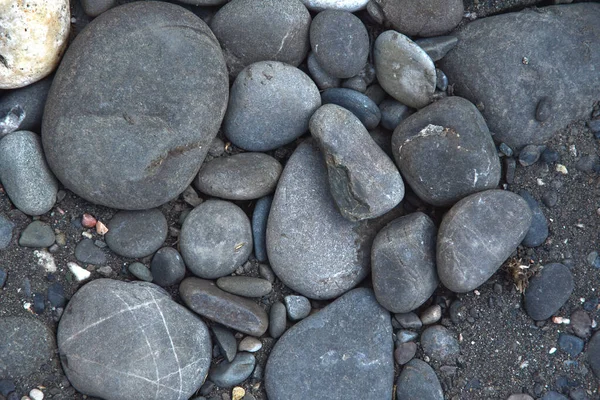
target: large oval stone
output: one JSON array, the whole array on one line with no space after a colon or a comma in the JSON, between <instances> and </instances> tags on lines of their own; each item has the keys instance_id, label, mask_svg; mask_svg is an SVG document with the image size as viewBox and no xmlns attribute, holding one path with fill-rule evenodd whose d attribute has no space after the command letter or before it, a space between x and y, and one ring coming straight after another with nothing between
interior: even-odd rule
<instances>
[{"instance_id":1,"label":"large oval stone","mask_svg":"<svg viewBox=\"0 0 600 400\"><path fill-rule=\"evenodd\" d=\"M392 328L389 313L377 303L371 290L362 288L353 290L344 295L317 313L306 318L292 327L277 341L268 359L265 372L265 387L270 400L295 400L314 399L327 400L350 399L377 400L392 398L394 367L393 354Z\"/></svg>"},{"instance_id":2,"label":"large oval stone","mask_svg":"<svg viewBox=\"0 0 600 400\"><path fill-rule=\"evenodd\" d=\"M440 280L450 290L460 293L471 291L487 281L518 246L528 232L532 219L532 213L524 199L512 192L499 190L489 190L468 196L454 205L444 216L438 232L437 243L437 269Z\"/></svg>"},{"instance_id":3,"label":"large oval stone","mask_svg":"<svg viewBox=\"0 0 600 400\"><path fill-rule=\"evenodd\" d=\"M274 272L285 284L294 290L310 298L327 299L336 297L358 284L368 273L369 254L370 250L368 240L362 232L364 222L352 222L344 218L338 210L330 192L326 166L320 151L310 142L303 142L296 150L288 161L279 182L270 211L267 227L267 247L268 257Z\"/></svg>"},{"instance_id":4,"label":"large oval stone","mask_svg":"<svg viewBox=\"0 0 600 400\"><path fill-rule=\"evenodd\" d=\"M501 167L495 146L484 119L473 104L462 98L454 96L442 99L420 110L400 123L392 135L392 148L396 162L407 182L418 196L426 202L436 206L449 206L467 195L484 190L496 188L500 179Z\"/></svg>"},{"instance_id":5,"label":"large oval stone","mask_svg":"<svg viewBox=\"0 0 600 400\"><path fill-rule=\"evenodd\" d=\"M72 385L79 391L85 394L109 400L131 399L135 398L184 400L189 398L202 384L208 372L212 353L210 335L205 324L189 310L173 301L167 293L156 285L145 282L128 283L107 279L97 279L82 287L72 298L67 306L58 326L57 336L59 351L64 371Z\"/></svg>"},{"instance_id":6,"label":"large oval stone","mask_svg":"<svg viewBox=\"0 0 600 400\"><path fill-rule=\"evenodd\" d=\"M44 150L51 169L65 186L88 201L119 209L148 209L162 204L181 194L194 178L222 121L228 98L228 79L224 59L218 42L206 24L192 13L179 6L162 2L135 2L111 9L92 21L70 46L57 72L47 100L42 129Z\"/></svg>"}]
</instances>

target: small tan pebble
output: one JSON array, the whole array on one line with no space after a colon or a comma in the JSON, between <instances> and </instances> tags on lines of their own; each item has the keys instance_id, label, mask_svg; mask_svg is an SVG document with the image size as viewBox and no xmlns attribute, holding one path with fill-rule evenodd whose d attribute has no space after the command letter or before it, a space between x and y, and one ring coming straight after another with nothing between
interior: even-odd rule
<instances>
[{"instance_id":1,"label":"small tan pebble","mask_svg":"<svg viewBox=\"0 0 600 400\"><path fill-rule=\"evenodd\" d=\"M553 323L558 324L568 324L570 323L570 319L558 316L553 316L552 319Z\"/></svg>"},{"instance_id":2,"label":"small tan pebble","mask_svg":"<svg viewBox=\"0 0 600 400\"><path fill-rule=\"evenodd\" d=\"M84 213L81 220L81 223L84 228L93 228L95 227L97 222L96 218L91 215L87 213Z\"/></svg>"},{"instance_id":3,"label":"small tan pebble","mask_svg":"<svg viewBox=\"0 0 600 400\"><path fill-rule=\"evenodd\" d=\"M55 237L56 244L57 244L64 247L66 244L67 243L66 236L63 232L56 234Z\"/></svg>"},{"instance_id":4,"label":"small tan pebble","mask_svg":"<svg viewBox=\"0 0 600 400\"><path fill-rule=\"evenodd\" d=\"M262 347L262 342L258 339L254 337L250 336L246 336L239 344L238 349L240 351L244 351L253 353L259 351Z\"/></svg>"},{"instance_id":5,"label":"small tan pebble","mask_svg":"<svg viewBox=\"0 0 600 400\"><path fill-rule=\"evenodd\" d=\"M568 174L568 170L567 169L564 165L560 164L556 164L556 171L560 173L565 175Z\"/></svg>"},{"instance_id":6,"label":"small tan pebble","mask_svg":"<svg viewBox=\"0 0 600 400\"><path fill-rule=\"evenodd\" d=\"M232 400L240 400L244 397L246 393L244 389L241 387L234 387L232 391Z\"/></svg>"},{"instance_id":7,"label":"small tan pebble","mask_svg":"<svg viewBox=\"0 0 600 400\"><path fill-rule=\"evenodd\" d=\"M35 388L30 391L29 396L33 400L42 400L44 397L44 395L42 391L36 388Z\"/></svg>"},{"instance_id":8,"label":"small tan pebble","mask_svg":"<svg viewBox=\"0 0 600 400\"><path fill-rule=\"evenodd\" d=\"M105 235L108 231L108 229L105 224L100 221L97 221L96 226L96 232L101 235Z\"/></svg>"},{"instance_id":9,"label":"small tan pebble","mask_svg":"<svg viewBox=\"0 0 600 400\"><path fill-rule=\"evenodd\" d=\"M82 232L82 236L87 237L85 238L92 239L93 237L93 235L91 233L87 232Z\"/></svg>"}]
</instances>

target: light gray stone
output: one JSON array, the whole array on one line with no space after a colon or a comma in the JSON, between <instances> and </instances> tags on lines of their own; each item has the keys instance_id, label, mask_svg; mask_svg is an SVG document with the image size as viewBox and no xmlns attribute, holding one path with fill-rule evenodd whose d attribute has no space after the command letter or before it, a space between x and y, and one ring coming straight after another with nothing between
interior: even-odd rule
<instances>
[{"instance_id":1,"label":"light gray stone","mask_svg":"<svg viewBox=\"0 0 600 400\"><path fill-rule=\"evenodd\" d=\"M52 228L47 224L38 220L37 220L30 223L21 234L19 241L19 245L23 247L41 248L50 247L55 241L56 237Z\"/></svg>"},{"instance_id":2,"label":"light gray stone","mask_svg":"<svg viewBox=\"0 0 600 400\"><path fill-rule=\"evenodd\" d=\"M244 276L225 276L218 279L216 283L219 288L227 292L245 297L261 297L269 294L272 290L272 285L268 280L254 277Z\"/></svg>"},{"instance_id":3,"label":"light gray stone","mask_svg":"<svg viewBox=\"0 0 600 400\"><path fill-rule=\"evenodd\" d=\"M285 306L287 310L287 314L290 320L295 321L301 320L309 315L311 311L311 306L310 302L307 298L303 296L293 295L287 295L284 299Z\"/></svg>"},{"instance_id":4,"label":"light gray stone","mask_svg":"<svg viewBox=\"0 0 600 400\"><path fill-rule=\"evenodd\" d=\"M116 213L107 224L108 231L104 236L106 244L112 251L121 256L131 258L139 258L147 256L158 250L163 244L166 239L168 232L168 226L166 218L160 210L156 209L139 211L121 211Z\"/></svg>"},{"instance_id":5,"label":"light gray stone","mask_svg":"<svg viewBox=\"0 0 600 400\"><path fill-rule=\"evenodd\" d=\"M327 9L331 9L340 10L351 12L357 11L365 7L369 0L301 0L306 7L313 11L322 11Z\"/></svg>"}]
</instances>

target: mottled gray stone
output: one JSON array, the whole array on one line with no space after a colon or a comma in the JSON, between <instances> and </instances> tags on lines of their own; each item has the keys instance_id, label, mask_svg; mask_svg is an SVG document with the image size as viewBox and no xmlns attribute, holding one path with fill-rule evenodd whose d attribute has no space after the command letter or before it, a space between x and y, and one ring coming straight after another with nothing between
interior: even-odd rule
<instances>
[{"instance_id":1,"label":"mottled gray stone","mask_svg":"<svg viewBox=\"0 0 600 400\"><path fill-rule=\"evenodd\" d=\"M76 259L82 263L86 264L101 265L107 263L107 258L105 252L100 248L95 245L93 240L85 238L84 237L77 245L75 249L75 255Z\"/></svg>"},{"instance_id":2,"label":"mottled gray stone","mask_svg":"<svg viewBox=\"0 0 600 400\"><path fill-rule=\"evenodd\" d=\"M213 282L197 278L186 278L180 283L179 290L182 299L187 306L195 312L206 318L219 323L240 332L255 336L261 336L266 332L268 325L268 317L265 311L253 301L225 292L218 288Z\"/></svg>"},{"instance_id":3,"label":"mottled gray stone","mask_svg":"<svg viewBox=\"0 0 600 400\"><path fill-rule=\"evenodd\" d=\"M441 67L454 85L454 92L484 106L483 114L497 141L504 142L517 151L528 144L541 144L548 140L555 131L565 126L572 120L589 116L600 89L596 66L600 63L600 4L594 3L544 7L540 13L536 8L484 18L468 24L456 34L459 39L457 46L441 61ZM539 121L536 116L540 101L543 105L547 119Z\"/></svg>"},{"instance_id":4,"label":"mottled gray stone","mask_svg":"<svg viewBox=\"0 0 600 400\"><path fill-rule=\"evenodd\" d=\"M104 237L107 245L115 253L124 257L135 258L139 258L147 256L158 250L164 242L168 233L168 225L165 217L159 209L151 209L140 211L121 211L116 213L107 224L108 231Z\"/></svg>"},{"instance_id":5,"label":"mottled gray stone","mask_svg":"<svg viewBox=\"0 0 600 400\"><path fill-rule=\"evenodd\" d=\"M444 397L441 385L435 372L427 363L418 359L414 359L407 364L403 369L396 383L396 398L404 400L443 400Z\"/></svg>"},{"instance_id":6,"label":"mottled gray stone","mask_svg":"<svg viewBox=\"0 0 600 400\"><path fill-rule=\"evenodd\" d=\"M440 325L434 325L424 330L421 336L420 340L424 353L436 361L445 362L452 362L460 353L459 343L452 333L446 328Z\"/></svg>"},{"instance_id":7,"label":"mottled gray stone","mask_svg":"<svg viewBox=\"0 0 600 400\"><path fill-rule=\"evenodd\" d=\"M440 36L431 38L421 39L416 40L415 43L425 51L430 57L434 62L440 60L451 50L455 47L458 42L458 38L452 35L450 36Z\"/></svg>"},{"instance_id":8,"label":"mottled gray stone","mask_svg":"<svg viewBox=\"0 0 600 400\"><path fill-rule=\"evenodd\" d=\"M307 59L307 66L311 77L321 91L325 89L339 87L341 83L341 80L330 75L320 66L313 52L310 52Z\"/></svg>"},{"instance_id":9,"label":"mottled gray stone","mask_svg":"<svg viewBox=\"0 0 600 400\"><path fill-rule=\"evenodd\" d=\"M518 195L508 191L496 190L489 190L468 196L457 203L444 216L438 232L437 243L437 269L440 280L447 288L455 292L462 293L473 290L489 279L516 248L525 236L531 223L532 214L526 202Z\"/></svg>"},{"instance_id":10,"label":"mottled gray stone","mask_svg":"<svg viewBox=\"0 0 600 400\"><path fill-rule=\"evenodd\" d=\"M285 306L287 311L287 314L290 320L295 321L301 320L309 315L311 311L311 306L310 302L306 297L297 295L287 295L284 299Z\"/></svg>"},{"instance_id":11,"label":"mottled gray stone","mask_svg":"<svg viewBox=\"0 0 600 400\"><path fill-rule=\"evenodd\" d=\"M2 349L2 355L0 358L0 377L5 378L19 379L22 378L26 379L33 375L41 370L43 364L47 364L54 356L56 350L53 333L40 321L33 318L21 317L2 317L0 320L0 349Z\"/></svg>"},{"instance_id":12,"label":"mottled gray stone","mask_svg":"<svg viewBox=\"0 0 600 400\"><path fill-rule=\"evenodd\" d=\"M432 220L425 214L418 212L397 219L389 224L378 233L373 243L371 254L372 278L373 286L378 302L392 313L406 313L414 310L423 304L433 293L438 285L438 280L435 261L436 253L436 228Z\"/></svg>"},{"instance_id":13,"label":"mottled gray stone","mask_svg":"<svg viewBox=\"0 0 600 400\"><path fill-rule=\"evenodd\" d=\"M383 128L393 131L402 121L412 114L412 110L405 105L395 100L391 99L386 99L379 104L379 108L381 112L381 124Z\"/></svg>"},{"instance_id":14,"label":"mottled gray stone","mask_svg":"<svg viewBox=\"0 0 600 400\"><path fill-rule=\"evenodd\" d=\"M184 278L186 269L184 262L179 252L175 249L171 247L163 247L156 252L153 257L150 266L150 270L153 277L153 282L161 286L170 286L179 283Z\"/></svg>"},{"instance_id":15,"label":"mottled gray stone","mask_svg":"<svg viewBox=\"0 0 600 400\"><path fill-rule=\"evenodd\" d=\"M519 194L528 204L532 212L532 222L530 228L527 233L522 242L523 245L527 247L537 247L543 244L547 239L549 234L548 223L544 214L538 202L534 199L530 193L525 190L520 190Z\"/></svg>"},{"instance_id":16,"label":"mottled gray stone","mask_svg":"<svg viewBox=\"0 0 600 400\"><path fill-rule=\"evenodd\" d=\"M424 37L437 36L444 34L450 31L459 24L462 19L464 7L462 0L374 0L381 8L386 22L396 30L410 36L420 36Z\"/></svg>"},{"instance_id":17,"label":"mottled gray stone","mask_svg":"<svg viewBox=\"0 0 600 400\"><path fill-rule=\"evenodd\" d=\"M325 10L316 15L310 26L310 41L312 50L320 66L330 75L337 78L350 78L360 73L367 61L370 49L368 32L361 20L350 12L338 10Z\"/></svg>"},{"instance_id":18,"label":"mottled gray stone","mask_svg":"<svg viewBox=\"0 0 600 400\"><path fill-rule=\"evenodd\" d=\"M327 168L320 152L311 142L305 142L299 146L288 161L280 179L271 208L267 228L267 250L272 269L281 281L292 289L309 298L326 299L337 297L359 283L368 274L369 254L369 245L368 238L363 232L365 222L352 222L346 219L340 214L330 193L327 175Z\"/></svg>"},{"instance_id":19,"label":"mottled gray stone","mask_svg":"<svg viewBox=\"0 0 600 400\"><path fill-rule=\"evenodd\" d=\"M264 151L271 150L291 142L303 134L308 130L308 122L314 112L321 104L320 92L314 82L303 72L297 68L280 62L269 61L255 63L245 68L236 78L231 89L229 104L222 128L226 136L231 140L233 144L249 151Z\"/></svg>"},{"instance_id":20,"label":"mottled gray stone","mask_svg":"<svg viewBox=\"0 0 600 400\"><path fill-rule=\"evenodd\" d=\"M365 289L356 289L339 298L323 309L299 322L288 330L276 343L267 362L265 374L265 387L270 400L291 400L310 399L331 400L348 399L379 400L392 398L394 369L392 331L389 314L376 301L372 291Z\"/></svg>"},{"instance_id":21,"label":"mottled gray stone","mask_svg":"<svg viewBox=\"0 0 600 400\"><path fill-rule=\"evenodd\" d=\"M311 22L311 17L308 11L299 0L233 0L224 5L216 14L211 22L211 28L221 44L231 77L235 77L241 70L253 63L261 61L277 61L292 65L297 66L304 60L309 49L309 29Z\"/></svg>"},{"instance_id":22,"label":"mottled gray stone","mask_svg":"<svg viewBox=\"0 0 600 400\"><path fill-rule=\"evenodd\" d=\"M128 267L129 272L137 278L144 281L151 282L153 279L152 273L150 271L145 265L139 262L135 262L131 264Z\"/></svg>"},{"instance_id":23,"label":"mottled gray stone","mask_svg":"<svg viewBox=\"0 0 600 400\"><path fill-rule=\"evenodd\" d=\"M216 197L232 200L253 200L268 195L275 190L282 168L281 164L274 158L266 154L260 153L241 153L232 156L217 158L207 162L203 165L194 181L195 187L201 192Z\"/></svg>"},{"instance_id":24,"label":"mottled gray stone","mask_svg":"<svg viewBox=\"0 0 600 400\"><path fill-rule=\"evenodd\" d=\"M24 118L19 125L17 129L30 131L39 132L41 124L44 107L49 90L52 83L52 77L48 77L27 86L7 92L4 96L0 95L0 116L4 116L14 107L19 106L23 110L25 114Z\"/></svg>"},{"instance_id":25,"label":"mottled gray stone","mask_svg":"<svg viewBox=\"0 0 600 400\"><path fill-rule=\"evenodd\" d=\"M366 129L350 111L333 104L326 104L317 110L310 120L310 131L323 152L328 174L328 179L331 193L341 214L348 220L355 221L374 218L383 215L398 205L404 196L404 185L399 172L392 161L373 140Z\"/></svg>"},{"instance_id":26,"label":"mottled gray stone","mask_svg":"<svg viewBox=\"0 0 600 400\"><path fill-rule=\"evenodd\" d=\"M51 169L65 186L88 201L117 209L146 209L158 206L176 197L187 188L197 173L212 141L219 129L228 101L228 80L225 62L218 42L206 24L192 13L177 5L154 1L132 3L111 9L92 21L76 38L66 52L57 71L48 97L43 119L42 138L45 154Z\"/></svg>"},{"instance_id":27,"label":"mottled gray stone","mask_svg":"<svg viewBox=\"0 0 600 400\"><path fill-rule=\"evenodd\" d=\"M43 248L51 246L55 241L55 235L53 229L47 224L37 220L30 223L21 234L19 241L19 245L23 247Z\"/></svg>"},{"instance_id":28,"label":"mottled gray stone","mask_svg":"<svg viewBox=\"0 0 600 400\"><path fill-rule=\"evenodd\" d=\"M342 107L352 112L360 121L366 129L373 129L378 126L381 120L381 112L378 106L367 96L355 90L344 88L333 88L324 90L321 95L322 104L334 104Z\"/></svg>"},{"instance_id":29,"label":"mottled gray stone","mask_svg":"<svg viewBox=\"0 0 600 400\"><path fill-rule=\"evenodd\" d=\"M405 105L415 108L421 108L432 102L436 84L435 65L427 53L407 37L397 31L388 30L379 35L374 44L374 55L377 78L382 88L391 96Z\"/></svg>"},{"instance_id":30,"label":"mottled gray stone","mask_svg":"<svg viewBox=\"0 0 600 400\"><path fill-rule=\"evenodd\" d=\"M84 286L72 297L63 314L58 327L57 340L63 368L71 384L81 393L109 400L131 398L184 400L189 398L201 385L208 372L211 358L211 341L207 327L200 319L184 307L172 301L168 294L157 286L146 282L129 283L107 279L97 279Z\"/></svg>"},{"instance_id":31,"label":"mottled gray stone","mask_svg":"<svg viewBox=\"0 0 600 400\"><path fill-rule=\"evenodd\" d=\"M570 270L564 265L559 263L554 263L544 266L541 272L537 275L530 279L529 284L525 292L524 298L525 308L529 316L535 320L544 320L549 318L561 308L569 298L574 288L574 284L573 277Z\"/></svg>"},{"instance_id":32,"label":"mottled gray stone","mask_svg":"<svg viewBox=\"0 0 600 400\"><path fill-rule=\"evenodd\" d=\"M209 374L209 379L221 388L230 388L239 384L246 380L252 373L256 364L256 360L253 354L245 352L241 352L236 355L234 360L230 362L226 360L223 361L211 370Z\"/></svg>"},{"instance_id":33,"label":"mottled gray stone","mask_svg":"<svg viewBox=\"0 0 600 400\"><path fill-rule=\"evenodd\" d=\"M15 224L3 214L0 214L0 250L4 250L9 246L13 236L13 232Z\"/></svg>"},{"instance_id":34,"label":"mottled gray stone","mask_svg":"<svg viewBox=\"0 0 600 400\"><path fill-rule=\"evenodd\" d=\"M253 242L250 221L242 209L230 202L219 200L210 200L201 204L192 210L184 222L181 231L179 244L181 253L188 269L197 276L208 279L213 279L230 274L247 260L253 248Z\"/></svg>"},{"instance_id":35,"label":"mottled gray stone","mask_svg":"<svg viewBox=\"0 0 600 400\"><path fill-rule=\"evenodd\" d=\"M600 378L600 332L596 332L590 340L588 344L587 351L586 349L587 360L597 378Z\"/></svg>"},{"instance_id":36,"label":"mottled gray stone","mask_svg":"<svg viewBox=\"0 0 600 400\"><path fill-rule=\"evenodd\" d=\"M226 276L218 279L216 283L219 288L227 292L245 297L261 297L269 294L272 290L272 285L268 280L254 277L242 276Z\"/></svg>"},{"instance_id":37,"label":"mottled gray stone","mask_svg":"<svg viewBox=\"0 0 600 400\"><path fill-rule=\"evenodd\" d=\"M403 121L395 130L392 139L392 147L396 162L408 184L422 200L436 206L449 206L470 194L497 187L501 174L501 168L495 145L483 118L475 106L465 99L454 96L442 99L420 110Z\"/></svg>"},{"instance_id":38,"label":"mottled gray stone","mask_svg":"<svg viewBox=\"0 0 600 400\"><path fill-rule=\"evenodd\" d=\"M37 134L27 131L16 131L7 135L0 140L0 180L6 192L14 205L21 211L29 215L41 215L51 210L55 203L58 189L58 183L49 168L44 157L40 138Z\"/></svg>"}]
</instances>

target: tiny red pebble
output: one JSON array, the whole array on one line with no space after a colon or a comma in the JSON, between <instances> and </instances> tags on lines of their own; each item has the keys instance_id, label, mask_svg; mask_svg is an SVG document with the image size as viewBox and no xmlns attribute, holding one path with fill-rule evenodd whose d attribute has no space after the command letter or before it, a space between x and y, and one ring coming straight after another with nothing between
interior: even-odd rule
<instances>
[{"instance_id":1,"label":"tiny red pebble","mask_svg":"<svg viewBox=\"0 0 600 400\"><path fill-rule=\"evenodd\" d=\"M97 220L92 215L85 213L82 217L81 223L84 228L93 228L96 226Z\"/></svg>"}]
</instances>

